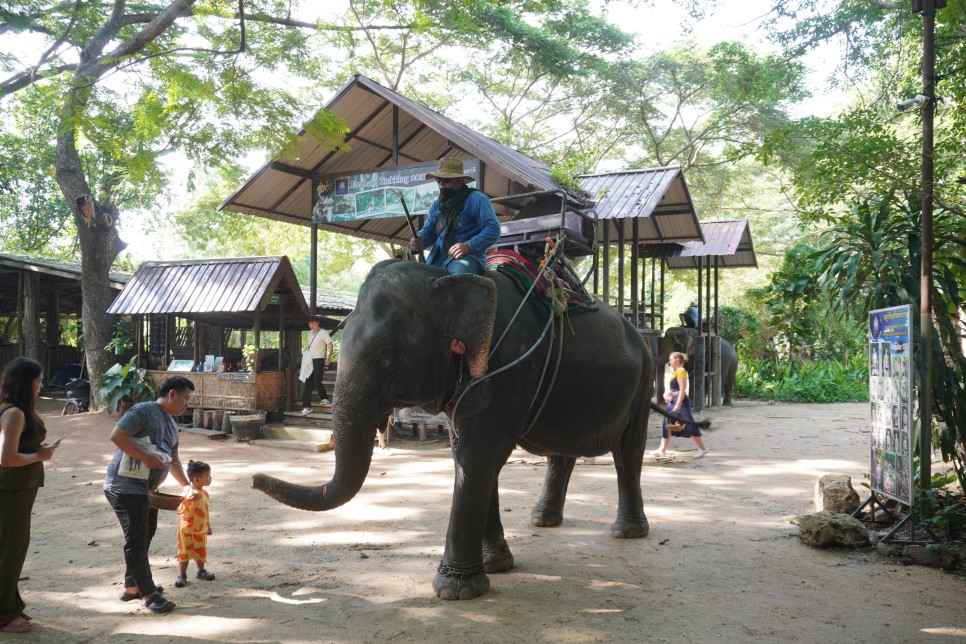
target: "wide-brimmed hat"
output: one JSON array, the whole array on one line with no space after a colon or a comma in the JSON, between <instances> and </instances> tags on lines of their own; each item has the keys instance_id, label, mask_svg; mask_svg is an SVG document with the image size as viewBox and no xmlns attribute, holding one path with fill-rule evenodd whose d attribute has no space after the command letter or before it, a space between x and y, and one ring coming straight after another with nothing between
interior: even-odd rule
<instances>
[{"instance_id":1,"label":"wide-brimmed hat","mask_svg":"<svg viewBox=\"0 0 966 644\"><path fill-rule=\"evenodd\" d=\"M439 160L437 172L431 173L426 173L425 179L435 179L440 178L444 179L463 178L465 183L475 181L475 178L470 176L465 173L463 159L448 157L444 157Z\"/></svg>"}]
</instances>

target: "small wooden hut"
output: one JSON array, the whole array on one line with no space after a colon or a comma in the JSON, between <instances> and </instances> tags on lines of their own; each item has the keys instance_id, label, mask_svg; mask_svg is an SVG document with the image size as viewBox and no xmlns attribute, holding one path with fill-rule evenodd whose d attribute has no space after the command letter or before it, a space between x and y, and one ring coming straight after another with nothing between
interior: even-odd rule
<instances>
[{"instance_id":1,"label":"small wooden hut","mask_svg":"<svg viewBox=\"0 0 966 644\"><path fill-rule=\"evenodd\" d=\"M288 257L283 256L153 262L144 262L108 310L112 315L129 316L135 321L137 347L153 378L158 382L178 371L196 384L193 407L217 410L257 410L278 411L287 409L293 396L301 352L301 334L305 329L309 308ZM352 310L348 302L341 302L332 308L322 308L321 313L333 316L346 315ZM244 346L254 347L258 358L246 360ZM265 333L273 334L270 342L265 342Z\"/></svg>"}]
</instances>

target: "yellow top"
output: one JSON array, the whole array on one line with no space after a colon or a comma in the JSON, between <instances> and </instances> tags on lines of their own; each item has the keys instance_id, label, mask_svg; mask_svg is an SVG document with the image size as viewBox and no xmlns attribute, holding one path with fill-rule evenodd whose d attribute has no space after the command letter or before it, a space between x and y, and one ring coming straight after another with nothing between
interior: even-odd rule
<instances>
[{"instance_id":1,"label":"yellow top","mask_svg":"<svg viewBox=\"0 0 966 644\"><path fill-rule=\"evenodd\" d=\"M678 367L680 368L675 369L672 377L675 379L683 378L683 379L687 380L688 375L686 369L682 367Z\"/></svg>"}]
</instances>

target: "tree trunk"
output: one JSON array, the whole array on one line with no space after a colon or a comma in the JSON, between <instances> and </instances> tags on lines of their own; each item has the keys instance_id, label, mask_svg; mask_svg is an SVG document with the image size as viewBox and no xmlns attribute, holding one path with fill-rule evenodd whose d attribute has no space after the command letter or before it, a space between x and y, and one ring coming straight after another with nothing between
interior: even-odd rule
<instances>
[{"instance_id":1,"label":"tree trunk","mask_svg":"<svg viewBox=\"0 0 966 644\"><path fill-rule=\"evenodd\" d=\"M111 316L106 312L113 299L110 287L109 273L115 258L126 246L117 233L117 209L106 199L100 204L93 198L75 143L76 131L68 125L57 139L56 174L59 187L71 209L76 223L81 254L82 315L86 360L91 386L91 405L96 408L99 402L97 395L102 379L102 375L115 361L104 347L111 341L113 326ZM65 113L73 109L68 102ZM65 117L62 122L66 124L72 122Z\"/></svg>"},{"instance_id":2,"label":"tree trunk","mask_svg":"<svg viewBox=\"0 0 966 644\"><path fill-rule=\"evenodd\" d=\"M39 301L40 291L40 285L39 272L24 272L23 287L23 340L22 344L24 356L38 361L42 361L40 346L40 305Z\"/></svg>"}]
</instances>

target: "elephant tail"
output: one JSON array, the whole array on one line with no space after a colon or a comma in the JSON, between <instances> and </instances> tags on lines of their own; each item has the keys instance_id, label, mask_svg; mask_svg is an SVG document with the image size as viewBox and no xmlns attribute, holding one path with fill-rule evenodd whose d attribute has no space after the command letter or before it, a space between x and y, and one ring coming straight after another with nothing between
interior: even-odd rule
<instances>
[{"instance_id":1,"label":"elephant tail","mask_svg":"<svg viewBox=\"0 0 966 644\"><path fill-rule=\"evenodd\" d=\"M711 420L693 421L689 421L675 414L668 411L656 403L652 402L650 404L652 409L661 415L671 420L682 423L691 424L702 429L706 429L711 427Z\"/></svg>"}]
</instances>

